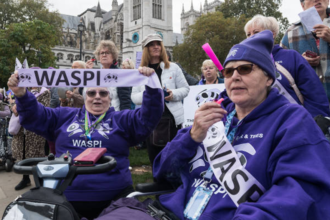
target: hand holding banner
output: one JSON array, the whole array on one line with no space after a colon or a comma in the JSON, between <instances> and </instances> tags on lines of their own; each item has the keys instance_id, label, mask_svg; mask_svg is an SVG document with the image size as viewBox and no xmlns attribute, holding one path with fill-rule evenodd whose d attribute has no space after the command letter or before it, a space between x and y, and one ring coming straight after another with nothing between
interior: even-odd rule
<instances>
[{"instance_id":1,"label":"hand holding banner","mask_svg":"<svg viewBox=\"0 0 330 220\"><path fill-rule=\"evenodd\" d=\"M220 72L223 68L223 67L217 57L208 43L207 43L202 46L202 47L206 53L210 58L219 70Z\"/></svg>"}]
</instances>

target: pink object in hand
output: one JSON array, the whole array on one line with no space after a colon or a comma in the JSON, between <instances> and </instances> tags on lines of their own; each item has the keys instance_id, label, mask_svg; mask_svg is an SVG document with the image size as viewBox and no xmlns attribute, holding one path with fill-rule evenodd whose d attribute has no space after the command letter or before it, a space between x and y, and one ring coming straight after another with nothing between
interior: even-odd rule
<instances>
[{"instance_id":1,"label":"pink object in hand","mask_svg":"<svg viewBox=\"0 0 330 220\"><path fill-rule=\"evenodd\" d=\"M223 68L223 67L217 57L208 43L207 43L202 46L202 47L206 53L210 58L219 70L220 72Z\"/></svg>"},{"instance_id":2,"label":"pink object in hand","mask_svg":"<svg viewBox=\"0 0 330 220\"><path fill-rule=\"evenodd\" d=\"M215 102L218 103L220 105L224 99L225 98L221 98L217 101Z\"/></svg>"}]
</instances>

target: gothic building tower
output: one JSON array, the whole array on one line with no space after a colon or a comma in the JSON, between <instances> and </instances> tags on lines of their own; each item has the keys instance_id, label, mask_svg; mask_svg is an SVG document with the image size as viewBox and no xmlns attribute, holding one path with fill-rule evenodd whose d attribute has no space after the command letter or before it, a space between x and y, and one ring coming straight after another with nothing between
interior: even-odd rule
<instances>
[{"instance_id":1,"label":"gothic building tower","mask_svg":"<svg viewBox=\"0 0 330 220\"><path fill-rule=\"evenodd\" d=\"M117 0L112 0L112 9L108 12L101 9L100 3L92 8L89 8L78 16L66 15L60 14L65 21L63 28L63 39L62 44L52 49L57 58L57 66L61 68L66 68L70 67L73 61L80 59L80 33L77 26L82 23L86 29L82 33L82 61L90 60L93 56L93 52L101 40L113 40L119 51L119 65L123 59L130 58L135 61L137 53L142 51L141 43L144 37L151 33L157 33L161 35L165 46L171 51L173 46L178 42L182 43L182 34L173 34L172 15L172 0L124 0L124 3L119 5ZM94 67L99 68L98 62Z\"/></svg>"},{"instance_id":2,"label":"gothic building tower","mask_svg":"<svg viewBox=\"0 0 330 220\"><path fill-rule=\"evenodd\" d=\"M123 48L123 58L130 58L134 60L136 59L136 52L142 52L141 42L147 35L152 33L156 33L160 34L163 39L164 45L170 48L174 46L173 39L172 9L172 1L158 0L124 0L124 25Z\"/></svg>"},{"instance_id":3,"label":"gothic building tower","mask_svg":"<svg viewBox=\"0 0 330 220\"><path fill-rule=\"evenodd\" d=\"M214 12L215 12L216 8L222 4L223 3L219 0L215 0L209 4L207 0L205 0L204 7L204 9L203 10L201 5L200 10L201 11L198 11L194 10L193 1L191 0L191 8L189 11L185 12L184 10L184 6L182 7L181 20L181 33L184 34L187 30L189 26L195 23L196 19L200 17L203 14Z\"/></svg>"}]
</instances>

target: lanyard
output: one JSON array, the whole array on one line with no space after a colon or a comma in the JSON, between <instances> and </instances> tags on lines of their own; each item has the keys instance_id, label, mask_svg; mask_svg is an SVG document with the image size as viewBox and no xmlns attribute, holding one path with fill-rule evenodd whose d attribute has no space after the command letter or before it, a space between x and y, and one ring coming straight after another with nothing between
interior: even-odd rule
<instances>
[{"instance_id":1,"label":"lanyard","mask_svg":"<svg viewBox=\"0 0 330 220\"><path fill-rule=\"evenodd\" d=\"M237 130L238 125L233 128L229 134L228 133L231 123L233 118L236 113L236 112L235 108L227 117L227 121L225 125L225 132L227 135L228 140L232 143L236 132Z\"/></svg>"},{"instance_id":2,"label":"lanyard","mask_svg":"<svg viewBox=\"0 0 330 220\"><path fill-rule=\"evenodd\" d=\"M105 116L106 112L101 115L93 124L91 123L88 111L86 109L85 114L85 136L87 136L90 141L91 139L91 130L93 130L97 125Z\"/></svg>"}]
</instances>

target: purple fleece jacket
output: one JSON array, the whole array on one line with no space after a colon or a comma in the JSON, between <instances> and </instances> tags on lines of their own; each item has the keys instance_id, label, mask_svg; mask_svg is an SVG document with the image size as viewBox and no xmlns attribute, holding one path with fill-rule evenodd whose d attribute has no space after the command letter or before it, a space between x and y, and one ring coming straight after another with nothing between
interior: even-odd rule
<instances>
[{"instance_id":1,"label":"purple fleece jacket","mask_svg":"<svg viewBox=\"0 0 330 220\"><path fill-rule=\"evenodd\" d=\"M233 143L234 147L244 143L245 145L236 150L239 158L244 159L245 168L263 185L266 191L257 202L245 202L236 207L226 191L213 176L212 181L208 186L214 193L199 220L233 219L237 220L250 219L285 220L289 219L300 220L311 220L324 219L330 216L330 145L308 112L302 106L290 104L286 98L278 93L278 89L272 89L266 100L257 107L243 119L237 130ZM190 133L190 128L180 130L176 136L163 150L154 161L154 176L159 181L167 180L173 183L183 182L174 193L160 196L160 202L167 208L174 212L180 219L184 219L183 212L196 187L203 183L202 173L208 169L209 163L205 159L203 145L192 140ZM223 107L230 113L234 108L234 104L227 98L222 103ZM238 119L234 117L230 130L237 125Z\"/></svg>"},{"instance_id":2,"label":"purple fleece jacket","mask_svg":"<svg viewBox=\"0 0 330 220\"><path fill-rule=\"evenodd\" d=\"M322 84L314 70L304 58L295 50L283 49L279 45L275 45L272 51L273 56L275 61L281 65L289 71L294 79L297 86L304 98L304 106L309 113L314 117L318 115L330 116L329 103L327 96ZM286 77L282 74L276 78L296 101L301 104L297 96Z\"/></svg>"},{"instance_id":3,"label":"purple fleece jacket","mask_svg":"<svg viewBox=\"0 0 330 220\"><path fill-rule=\"evenodd\" d=\"M17 107L20 117L20 122L23 127L45 137L48 140L55 141L56 151L56 156L60 156L68 150L74 158L89 147L98 147L107 148L105 155L113 156L117 161L117 165L115 169L107 173L86 175L79 175L73 182L72 186L68 187L65 194L69 201L100 201L111 200L123 189L132 184L131 175L129 169L129 147L137 144L145 139L156 126L160 119L164 109L163 94L162 90L158 89L152 89L147 86L143 96L143 103L141 108L136 110L125 110L116 112L112 107L108 110L104 118L93 133L91 141L85 141L84 130L85 105L82 109L75 108L63 107L53 109L45 107L38 103L32 93L27 92L25 96L16 99ZM95 117L91 116L94 122Z\"/></svg>"}]
</instances>

